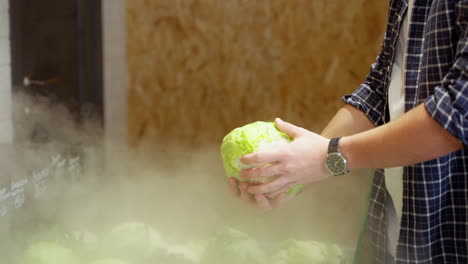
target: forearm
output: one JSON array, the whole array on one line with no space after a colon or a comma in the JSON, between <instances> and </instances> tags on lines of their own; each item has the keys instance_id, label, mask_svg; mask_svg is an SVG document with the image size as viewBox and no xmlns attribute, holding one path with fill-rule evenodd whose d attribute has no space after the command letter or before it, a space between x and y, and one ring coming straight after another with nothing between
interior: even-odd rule
<instances>
[{"instance_id":1,"label":"forearm","mask_svg":"<svg viewBox=\"0 0 468 264\"><path fill-rule=\"evenodd\" d=\"M438 124L428 113L424 105L421 105L405 114L400 118L387 124L364 132L343 138L340 143L340 149L345 157L348 161L349 169L370 168L385 168L409 165L434 159L448 154L462 148L462 144L453 136Z\"/></svg>"},{"instance_id":2,"label":"forearm","mask_svg":"<svg viewBox=\"0 0 468 264\"><path fill-rule=\"evenodd\" d=\"M374 128L374 125L367 117L362 111L346 103L335 115L325 128L321 134L323 136L327 138L340 137L352 135Z\"/></svg>"}]
</instances>

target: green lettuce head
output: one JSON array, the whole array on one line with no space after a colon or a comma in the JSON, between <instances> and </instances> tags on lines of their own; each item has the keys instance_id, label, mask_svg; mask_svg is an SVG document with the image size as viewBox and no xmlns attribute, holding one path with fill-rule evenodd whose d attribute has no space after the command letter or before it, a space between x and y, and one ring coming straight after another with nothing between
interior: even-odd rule
<instances>
[{"instance_id":1,"label":"green lettuce head","mask_svg":"<svg viewBox=\"0 0 468 264\"><path fill-rule=\"evenodd\" d=\"M240 169L241 170L264 165L266 164L245 165L240 162L241 157L247 154L271 149L283 146L290 143L294 140L286 134L277 129L274 122L266 122L258 121L235 129L224 137L221 147L221 152L224 163L225 170L228 177L233 177L240 181L242 181L239 176ZM303 185L299 185L289 190L288 193L289 194L299 191Z\"/></svg>"},{"instance_id":2,"label":"green lettuce head","mask_svg":"<svg viewBox=\"0 0 468 264\"><path fill-rule=\"evenodd\" d=\"M202 244L204 242L199 242L199 244L192 243L187 245L181 244L183 245L178 245L172 244L167 247L165 256L163 257L161 262L173 264L192 264L199 263L202 254L206 245Z\"/></svg>"},{"instance_id":3,"label":"green lettuce head","mask_svg":"<svg viewBox=\"0 0 468 264\"><path fill-rule=\"evenodd\" d=\"M72 264L79 264L80 260L72 250L63 246L60 243L43 241L44 242L37 242L30 245L25 251L23 257L21 261L22 264L65 264L63 263Z\"/></svg>"},{"instance_id":4,"label":"green lettuce head","mask_svg":"<svg viewBox=\"0 0 468 264\"><path fill-rule=\"evenodd\" d=\"M272 260L272 264L339 264L343 263L344 259L344 255L342 250L337 246L314 241L304 241L289 239L282 243L281 249L273 256Z\"/></svg>"},{"instance_id":5,"label":"green lettuce head","mask_svg":"<svg viewBox=\"0 0 468 264\"><path fill-rule=\"evenodd\" d=\"M144 223L138 222L127 222L113 227L107 234L105 234L101 240L101 253L106 257L110 256L125 260L136 260L143 262L154 257L157 257L165 252L167 244L160 233L152 227Z\"/></svg>"},{"instance_id":6,"label":"green lettuce head","mask_svg":"<svg viewBox=\"0 0 468 264\"><path fill-rule=\"evenodd\" d=\"M102 259L91 262L88 264L128 264L122 260L113 258L105 258L107 259Z\"/></svg>"},{"instance_id":7,"label":"green lettuce head","mask_svg":"<svg viewBox=\"0 0 468 264\"><path fill-rule=\"evenodd\" d=\"M264 122L258 121L239 128L236 128L224 137L221 147L221 151L224 162L224 166L227 174L229 177L233 177L240 180L239 175L240 170L248 168L250 167L240 162L240 158L244 155L285 145L293 141L288 135L278 130L275 126L275 122Z\"/></svg>"},{"instance_id":8,"label":"green lettuce head","mask_svg":"<svg viewBox=\"0 0 468 264\"><path fill-rule=\"evenodd\" d=\"M268 264L266 255L259 243L248 235L235 229L227 228L220 232L210 240L202 255L200 263L207 264L217 264L221 263L226 264L238 264L242 263L257 264Z\"/></svg>"}]
</instances>

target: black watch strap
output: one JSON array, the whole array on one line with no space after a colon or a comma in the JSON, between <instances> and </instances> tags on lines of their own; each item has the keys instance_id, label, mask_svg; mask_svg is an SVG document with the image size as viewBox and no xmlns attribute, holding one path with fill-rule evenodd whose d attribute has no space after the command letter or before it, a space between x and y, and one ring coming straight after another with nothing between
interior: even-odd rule
<instances>
[{"instance_id":1,"label":"black watch strap","mask_svg":"<svg viewBox=\"0 0 468 264\"><path fill-rule=\"evenodd\" d=\"M328 154L333 153L339 152L339 142L341 138L332 138L330 141L328 148Z\"/></svg>"}]
</instances>

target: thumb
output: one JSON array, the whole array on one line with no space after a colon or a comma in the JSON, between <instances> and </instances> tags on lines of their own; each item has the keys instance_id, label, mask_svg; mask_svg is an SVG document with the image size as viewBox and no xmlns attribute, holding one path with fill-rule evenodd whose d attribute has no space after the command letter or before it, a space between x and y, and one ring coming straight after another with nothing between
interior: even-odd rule
<instances>
[{"instance_id":1,"label":"thumb","mask_svg":"<svg viewBox=\"0 0 468 264\"><path fill-rule=\"evenodd\" d=\"M280 119L281 118L276 118L275 121L277 128L288 135L293 138L296 138L304 134L304 129L302 128L286 122Z\"/></svg>"}]
</instances>

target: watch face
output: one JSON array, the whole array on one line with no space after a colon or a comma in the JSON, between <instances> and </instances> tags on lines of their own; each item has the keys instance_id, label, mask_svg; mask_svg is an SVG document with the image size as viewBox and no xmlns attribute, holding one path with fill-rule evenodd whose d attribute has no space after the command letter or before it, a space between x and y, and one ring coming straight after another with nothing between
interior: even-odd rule
<instances>
[{"instance_id":1,"label":"watch face","mask_svg":"<svg viewBox=\"0 0 468 264\"><path fill-rule=\"evenodd\" d=\"M334 175L337 175L344 174L346 170L346 162L344 158L338 153L331 153L327 155L326 160L326 166L329 171Z\"/></svg>"}]
</instances>

